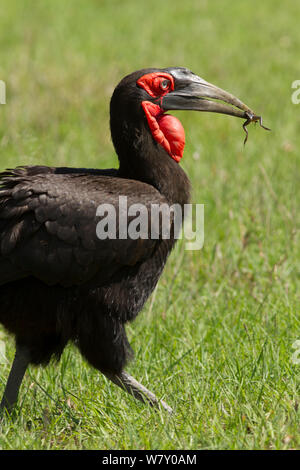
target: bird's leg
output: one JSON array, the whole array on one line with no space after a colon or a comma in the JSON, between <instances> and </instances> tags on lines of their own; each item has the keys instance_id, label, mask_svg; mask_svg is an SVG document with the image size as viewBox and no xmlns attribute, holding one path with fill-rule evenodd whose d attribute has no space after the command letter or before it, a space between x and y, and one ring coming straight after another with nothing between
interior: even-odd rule
<instances>
[{"instance_id":1,"label":"bird's leg","mask_svg":"<svg viewBox=\"0 0 300 470\"><path fill-rule=\"evenodd\" d=\"M6 385L3 397L0 406L0 414L5 408L9 414L17 401L19 389L23 378L30 361L30 354L27 348L23 347L17 346L15 356L9 376Z\"/></svg>"},{"instance_id":2,"label":"bird's leg","mask_svg":"<svg viewBox=\"0 0 300 470\"><path fill-rule=\"evenodd\" d=\"M164 401L160 400L151 392L127 373L123 371L119 374L113 374L105 373L105 376L115 384L121 388L126 391L137 399L145 403L149 403L152 407L158 407L160 405L167 411L171 414L173 411L171 407L167 405Z\"/></svg>"}]
</instances>

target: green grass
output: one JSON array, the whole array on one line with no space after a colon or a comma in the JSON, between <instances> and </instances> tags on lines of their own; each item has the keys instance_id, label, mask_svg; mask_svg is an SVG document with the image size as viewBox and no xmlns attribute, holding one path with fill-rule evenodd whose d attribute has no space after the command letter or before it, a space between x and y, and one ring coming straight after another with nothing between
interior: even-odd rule
<instances>
[{"instance_id":1,"label":"green grass","mask_svg":"<svg viewBox=\"0 0 300 470\"><path fill-rule=\"evenodd\" d=\"M244 149L241 121L230 117L188 112L177 112L186 130L187 143L182 164L193 183L193 202L205 204L205 244L201 251L185 252L183 243L178 243L168 263L157 289L136 321L128 326L128 336L137 356L127 369L139 380L166 400L176 410L172 417L156 412L137 402L106 381L100 373L88 366L74 348L67 347L60 363L43 370L31 368L24 381L15 418L1 423L0 449L287 449L300 447L299 416L299 365L292 363L293 343L300 338L299 315L299 191L300 107L291 103L291 83L299 78L300 31L299 26L300 4L293 1L261 0L223 2L166 0L143 3L134 0L42 1L1 0L0 33L0 78L7 83L7 104L0 106L0 160L2 169L23 164L40 164L97 167L116 166L116 159L109 135L108 114L109 99L114 86L124 75L142 67L182 65L239 97L264 118L273 133L268 133L256 126L249 126L249 141ZM13 360L13 341L3 331L9 363ZM9 371L9 364L0 367L0 385L2 391Z\"/></svg>"}]
</instances>

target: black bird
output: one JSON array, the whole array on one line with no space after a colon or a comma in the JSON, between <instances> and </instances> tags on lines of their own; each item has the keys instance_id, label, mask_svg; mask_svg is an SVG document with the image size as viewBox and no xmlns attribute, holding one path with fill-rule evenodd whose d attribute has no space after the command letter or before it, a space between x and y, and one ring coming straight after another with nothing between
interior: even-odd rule
<instances>
[{"instance_id":1,"label":"black bird","mask_svg":"<svg viewBox=\"0 0 300 470\"><path fill-rule=\"evenodd\" d=\"M23 376L29 364L46 365L53 356L59 358L68 342L73 341L90 364L99 370L109 379L139 399L156 406L160 403L167 411L172 409L126 373L124 368L132 353L125 332L125 324L136 317L156 285L175 242L174 234L168 239L162 238L160 229L157 237L126 238L117 233L117 238L100 239L96 229L100 219L96 209L102 204L110 204L118 213L120 196L126 196L128 207L137 202L146 206L149 215L152 204L183 205L189 202L189 180L179 164L184 149L184 131L179 119L164 113L169 110L195 110L222 113L244 118L252 111L234 96L207 82L185 68L144 69L126 76L115 89L110 104L110 123L112 139L119 161L119 169L94 169L35 166L26 166L6 170L0 176L0 322L15 336L16 354L0 406L9 412L16 402Z\"/></svg>"}]
</instances>

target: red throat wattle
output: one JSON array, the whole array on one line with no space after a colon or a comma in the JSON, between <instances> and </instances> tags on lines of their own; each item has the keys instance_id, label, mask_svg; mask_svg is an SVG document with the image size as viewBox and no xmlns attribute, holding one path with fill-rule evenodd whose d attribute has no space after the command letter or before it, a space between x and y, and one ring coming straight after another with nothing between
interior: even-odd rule
<instances>
[{"instance_id":1,"label":"red throat wattle","mask_svg":"<svg viewBox=\"0 0 300 470\"><path fill-rule=\"evenodd\" d=\"M150 101L143 101L142 106L144 111L153 137L167 152L176 162L179 162L183 155L185 140L185 134L184 129L180 121L175 117L164 113L163 109L157 104ZM174 80L171 74L160 72L154 72L142 76L137 82L138 86L142 87L152 98L161 98L169 92L174 90Z\"/></svg>"},{"instance_id":2,"label":"red throat wattle","mask_svg":"<svg viewBox=\"0 0 300 470\"><path fill-rule=\"evenodd\" d=\"M153 137L167 152L176 162L179 162L183 155L185 143L185 134L184 129L180 121L175 117L164 113L160 106L148 101L143 101L142 105Z\"/></svg>"}]
</instances>

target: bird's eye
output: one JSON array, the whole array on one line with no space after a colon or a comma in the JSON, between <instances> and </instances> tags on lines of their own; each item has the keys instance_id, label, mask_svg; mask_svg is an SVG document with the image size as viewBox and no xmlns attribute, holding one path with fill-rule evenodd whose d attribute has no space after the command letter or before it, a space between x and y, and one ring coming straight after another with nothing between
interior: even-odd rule
<instances>
[{"instance_id":1,"label":"bird's eye","mask_svg":"<svg viewBox=\"0 0 300 470\"><path fill-rule=\"evenodd\" d=\"M150 96L155 98L160 97L166 94L171 90L174 90L174 81L172 76L166 73L155 72L144 75L137 80L137 85L145 90Z\"/></svg>"},{"instance_id":2,"label":"bird's eye","mask_svg":"<svg viewBox=\"0 0 300 470\"><path fill-rule=\"evenodd\" d=\"M161 81L160 85L161 89L165 91L166 90L169 88L170 84L170 80L166 79L165 79Z\"/></svg>"}]
</instances>

